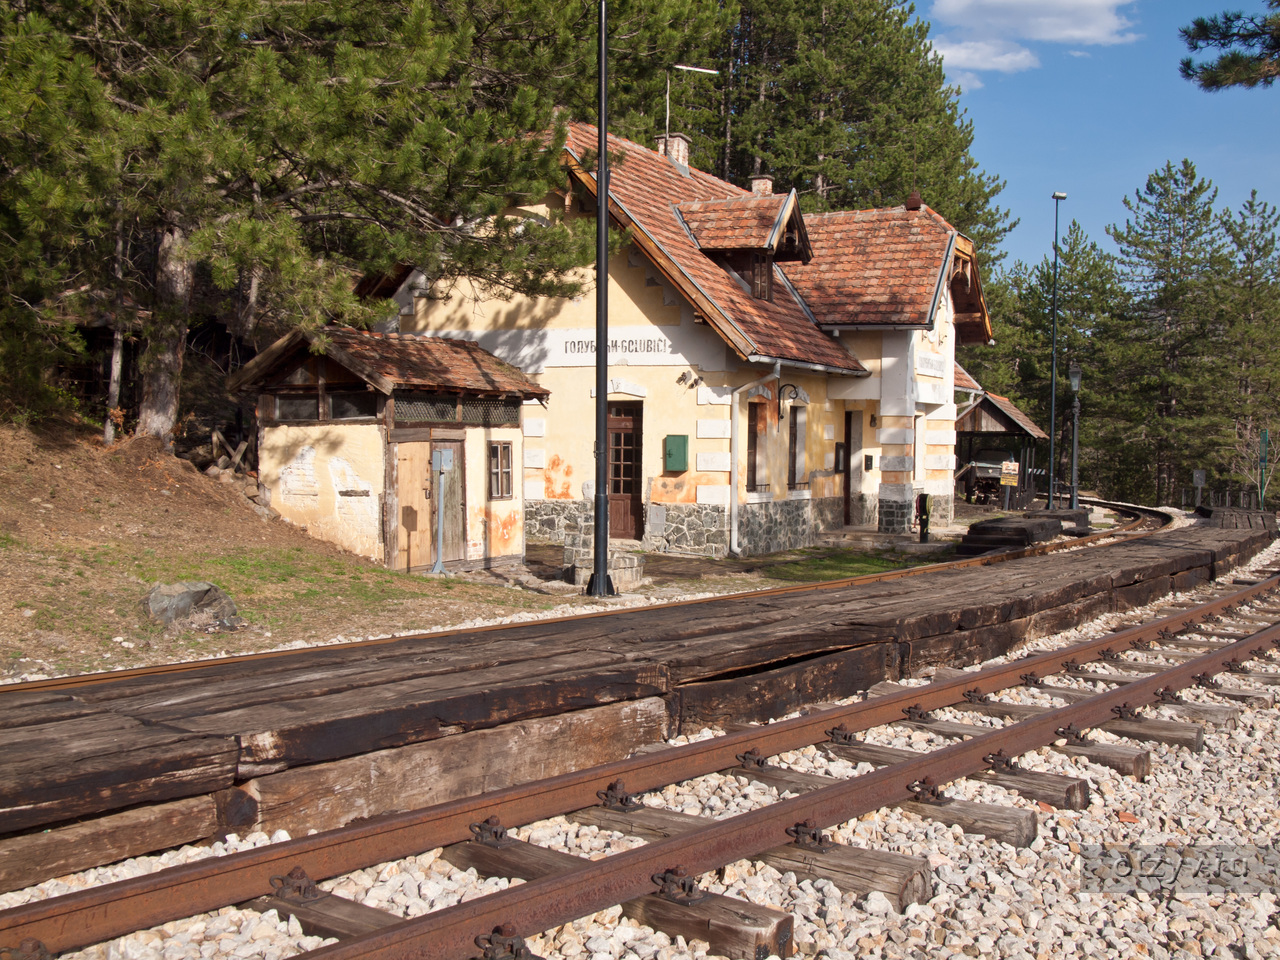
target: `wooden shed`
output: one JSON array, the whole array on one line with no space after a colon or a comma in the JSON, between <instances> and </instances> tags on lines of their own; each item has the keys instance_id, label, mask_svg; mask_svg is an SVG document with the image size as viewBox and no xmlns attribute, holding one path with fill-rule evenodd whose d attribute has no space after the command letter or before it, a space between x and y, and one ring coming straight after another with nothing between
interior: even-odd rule
<instances>
[{"instance_id":1,"label":"wooden shed","mask_svg":"<svg viewBox=\"0 0 1280 960\"><path fill-rule=\"evenodd\" d=\"M230 390L257 386L259 482L265 501L285 519L306 527L309 533L399 570L428 571L440 560L447 570L522 563L524 555L524 509L520 475L523 460L522 411L525 402L545 402L550 392L472 341L364 332L343 326L311 332L293 331L227 379Z\"/></svg>"},{"instance_id":2,"label":"wooden shed","mask_svg":"<svg viewBox=\"0 0 1280 960\"><path fill-rule=\"evenodd\" d=\"M965 499L971 502L992 470L991 464L1013 457L1019 464L1019 482L1012 495L1014 505L1023 506L1035 498L1035 445L1037 441L1048 439L1048 435L1009 399L995 394L983 393L958 411L956 423L957 483L963 485ZM962 387L957 379L958 389L981 388L965 374L968 382ZM997 451L1002 455L994 459L992 453Z\"/></svg>"}]
</instances>

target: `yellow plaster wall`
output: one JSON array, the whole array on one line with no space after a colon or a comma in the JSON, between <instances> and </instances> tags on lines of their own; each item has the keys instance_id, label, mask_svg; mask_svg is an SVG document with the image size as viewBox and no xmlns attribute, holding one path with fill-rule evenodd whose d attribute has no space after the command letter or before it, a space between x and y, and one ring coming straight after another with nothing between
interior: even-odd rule
<instances>
[{"instance_id":1,"label":"yellow plaster wall","mask_svg":"<svg viewBox=\"0 0 1280 960\"><path fill-rule=\"evenodd\" d=\"M451 289L435 288L432 297L416 297L413 316L401 316L401 333L441 333L446 331L593 328L596 321L594 268L585 268L577 275L585 283L580 293L572 298L531 298L520 295L504 300L487 293L472 280L458 280ZM611 326L655 325L680 325L681 309L679 303L666 307L662 285L648 285L646 279L658 276L645 257L632 247L610 257L609 270L609 317Z\"/></svg>"},{"instance_id":2,"label":"yellow plaster wall","mask_svg":"<svg viewBox=\"0 0 1280 960\"><path fill-rule=\"evenodd\" d=\"M465 435L464 448L467 513L467 540L466 555L468 560L524 555L524 519L521 507L522 457L522 435L519 427L500 428L468 428ZM489 500L488 443L503 441L512 443L512 473L513 497L508 500Z\"/></svg>"},{"instance_id":3,"label":"yellow plaster wall","mask_svg":"<svg viewBox=\"0 0 1280 960\"><path fill-rule=\"evenodd\" d=\"M375 560L383 559L381 519L383 497L385 444L381 427L375 424L324 424L271 426L264 428L259 458L259 481L269 494L271 507L287 520L307 528L309 534ZM368 491L368 496L339 496L339 490Z\"/></svg>"}]
</instances>

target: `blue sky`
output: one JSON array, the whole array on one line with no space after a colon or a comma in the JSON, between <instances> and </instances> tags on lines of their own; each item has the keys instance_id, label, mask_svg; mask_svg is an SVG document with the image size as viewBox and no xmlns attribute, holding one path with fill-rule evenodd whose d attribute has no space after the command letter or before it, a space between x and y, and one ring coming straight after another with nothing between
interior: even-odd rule
<instances>
[{"instance_id":1,"label":"blue sky","mask_svg":"<svg viewBox=\"0 0 1280 960\"><path fill-rule=\"evenodd\" d=\"M1022 221L1005 242L1007 261L1037 262L1052 250L1054 190L1069 194L1061 204L1061 230L1076 218L1093 240L1114 251L1104 227L1127 219L1122 197L1133 195L1156 168L1188 157L1219 189L1217 205L1237 208L1256 187L1261 199L1280 206L1280 86L1208 94L1180 77L1177 64L1188 53L1176 31L1194 18L1232 9L1261 12L1266 4L1258 0L917 0L918 13L932 24L930 36L945 65L949 79L963 88L960 103L975 126L972 153L983 169L1008 181L997 202Z\"/></svg>"}]
</instances>

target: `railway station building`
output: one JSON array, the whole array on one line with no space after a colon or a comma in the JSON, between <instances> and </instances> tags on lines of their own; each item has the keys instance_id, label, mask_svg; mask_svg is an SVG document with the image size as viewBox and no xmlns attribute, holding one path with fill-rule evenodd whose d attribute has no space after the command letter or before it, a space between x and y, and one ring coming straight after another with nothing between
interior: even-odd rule
<instances>
[{"instance_id":1,"label":"railway station building","mask_svg":"<svg viewBox=\"0 0 1280 960\"><path fill-rule=\"evenodd\" d=\"M609 534L651 550L716 556L765 553L811 545L825 531L856 524L895 534L909 530L917 493L932 494L933 522L947 522L952 515L955 460L955 346L992 337L972 243L914 196L902 208L802 215L796 193L774 193L769 178L756 178L748 191L688 166L688 138L673 133L651 148L613 137L608 212L614 227L629 234L626 250L609 258ZM550 396L523 402L518 488L527 535L561 540L590 527L594 496L595 302L590 268L583 295L570 299L499 299L466 282L443 290L418 270L406 270L386 292L400 304L394 324L399 335L472 341L534 380ZM600 207L595 178L582 162L598 139L595 127L573 123L564 152L565 187L536 204L509 212L535 221L557 209L570 218L595 218Z\"/></svg>"}]
</instances>

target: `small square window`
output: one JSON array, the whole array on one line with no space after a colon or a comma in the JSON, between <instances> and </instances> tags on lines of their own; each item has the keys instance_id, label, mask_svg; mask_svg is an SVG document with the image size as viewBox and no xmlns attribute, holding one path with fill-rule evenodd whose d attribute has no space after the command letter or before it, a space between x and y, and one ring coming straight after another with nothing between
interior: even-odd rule
<instances>
[{"instance_id":1,"label":"small square window","mask_svg":"<svg viewBox=\"0 0 1280 960\"><path fill-rule=\"evenodd\" d=\"M512 443L508 441L489 442L489 500L509 499L513 497Z\"/></svg>"},{"instance_id":2,"label":"small square window","mask_svg":"<svg viewBox=\"0 0 1280 960\"><path fill-rule=\"evenodd\" d=\"M277 419L281 421L314 421L319 419L318 412L318 394L281 394L276 397L276 411Z\"/></svg>"}]
</instances>

